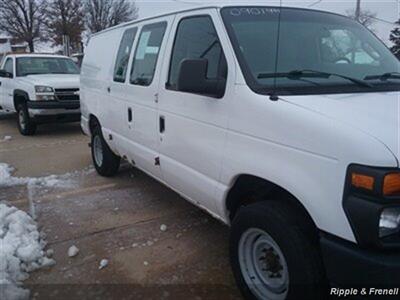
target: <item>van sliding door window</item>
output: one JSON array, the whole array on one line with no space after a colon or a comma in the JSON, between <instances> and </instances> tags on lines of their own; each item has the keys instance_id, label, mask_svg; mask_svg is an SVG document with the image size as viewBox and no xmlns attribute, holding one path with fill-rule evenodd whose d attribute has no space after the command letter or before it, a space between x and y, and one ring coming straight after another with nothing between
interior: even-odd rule
<instances>
[{"instance_id":1,"label":"van sliding door window","mask_svg":"<svg viewBox=\"0 0 400 300\"><path fill-rule=\"evenodd\" d=\"M136 85L149 86L152 82L154 75L158 59L158 57L167 25L165 21L161 23L151 24L143 27L140 36L136 49L131 71L130 82Z\"/></svg>"},{"instance_id":2,"label":"van sliding door window","mask_svg":"<svg viewBox=\"0 0 400 300\"><path fill-rule=\"evenodd\" d=\"M211 18L208 16L196 16L183 19L179 23L176 35L170 66L169 81L168 79L167 88L172 90L176 90L180 65L184 59L195 59L204 58L208 60L207 78L210 79L227 78L227 66L224 54L216 31Z\"/></svg>"},{"instance_id":3,"label":"van sliding door window","mask_svg":"<svg viewBox=\"0 0 400 300\"><path fill-rule=\"evenodd\" d=\"M137 32L137 28L132 28L125 31L122 38L119 48L115 66L114 71L114 82L125 82L128 65L130 55L134 40Z\"/></svg>"}]
</instances>

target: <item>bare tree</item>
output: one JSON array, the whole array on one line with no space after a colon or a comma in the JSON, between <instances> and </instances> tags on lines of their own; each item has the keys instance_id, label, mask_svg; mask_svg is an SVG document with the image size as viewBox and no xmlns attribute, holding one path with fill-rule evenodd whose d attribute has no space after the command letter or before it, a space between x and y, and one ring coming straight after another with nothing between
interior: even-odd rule
<instances>
[{"instance_id":1,"label":"bare tree","mask_svg":"<svg viewBox=\"0 0 400 300\"><path fill-rule=\"evenodd\" d=\"M376 16L376 13L374 13L368 10L363 10L357 11L357 9L355 10L351 10L347 11L347 16L348 16L356 20L366 27L373 31L372 25L373 26L374 25Z\"/></svg>"},{"instance_id":2,"label":"bare tree","mask_svg":"<svg viewBox=\"0 0 400 300\"><path fill-rule=\"evenodd\" d=\"M138 16L138 9L133 0L85 0L85 4L86 22L88 28L92 33L100 31L105 29L119 24L125 22L136 19Z\"/></svg>"},{"instance_id":3,"label":"bare tree","mask_svg":"<svg viewBox=\"0 0 400 300\"><path fill-rule=\"evenodd\" d=\"M391 47L391 51L396 55L399 60L400 58L400 20L396 22L397 27L396 27L391 31L390 40L395 44Z\"/></svg>"},{"instance_id":4,"label":"bare tree","mask_svg":"<svg viewBox=\"0 0 400 300\"><path fill-rule=\"evenodd\" d=\"M81 36L84 29L84 12L81 0L50 0L50 1L46 9L46 20L45 24L48 37L52 41L54 45L63 45L63 36L69 36L72 50L77 51L81 48L82 36Z\"/></svg>"},{"instance_id":5,"label":"bare tree","mask_svg":"<svg viewBox=\"0 0 400 300\"><path fill-rule=\"evenodd\" d=\"M9 34L15 38L19 39L28 43L30 51L34 53L34 42L42 38L41 30L43 19L43 10L45 6L46 0L0 0L0 30L7 32Z\"/></svg>"}]
</instances>

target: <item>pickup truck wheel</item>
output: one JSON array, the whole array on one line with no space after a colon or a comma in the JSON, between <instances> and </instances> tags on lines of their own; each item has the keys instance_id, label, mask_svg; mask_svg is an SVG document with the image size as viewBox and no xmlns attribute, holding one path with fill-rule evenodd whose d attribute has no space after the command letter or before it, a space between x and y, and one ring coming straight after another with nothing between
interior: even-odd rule
<instances>
[{"instance_id":1,"label":"pickup truck wheel","mask_svg":"<svg viewBox=\"0 0 400 300\"><path fill-rule=\"evenodd\" d=\"M291 207L278 201L265 201L241 208L234 219L231 230L230 243L230 256L233 272L237 283L245 299L279 300L310 299L326 299L326 282L324 268L318 246L304 231L305 224L298 223L299 218Z\"/></svg>"},{"instance_id":2,"label":"pickup truck wheel","mask_svg":"<svg viewBox=\"0 0 400 300\"><path fill-rule=\"evenodd\" d=\"M95 168L99 175L106 177L110 177L115 175L118 171L120 164L120 157L114 154L107 144L103 137L101 129L99 125L94 128L92 136L91 147L92 158Z\"/></svg>"},{"instance_id":3,"label":"pickup truck wheel","mask_svg":"<svg viewBox=\"0 0 400 300\"><path fill-rule=\"evenodd\" d=\"M19 104L17 108L18 118L18 128L21 134L27 136L34 135L36 131L37 126L36 125L31 119L29 115L28 110L25 104Z\"/></svg>"}]
</instances>

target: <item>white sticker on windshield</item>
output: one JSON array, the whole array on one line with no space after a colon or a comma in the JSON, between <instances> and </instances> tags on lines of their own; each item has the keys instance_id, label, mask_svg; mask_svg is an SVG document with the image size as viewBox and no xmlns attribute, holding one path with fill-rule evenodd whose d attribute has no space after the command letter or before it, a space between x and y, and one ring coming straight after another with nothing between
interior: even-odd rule
<instances>
[{"instance_id":1,"label":"white sticker on windshield","mask_svg":"<svg viewBox=\"0 0 400 300\"><path fill-rule=\"evenodd\" d=\"M230 14L235 17L246 15L253 16L261 16L273 14L280 13L280 9L276 8L258 8L254 7L252 8L233 8L230 10Z\"/></svg>"}]
</instances>

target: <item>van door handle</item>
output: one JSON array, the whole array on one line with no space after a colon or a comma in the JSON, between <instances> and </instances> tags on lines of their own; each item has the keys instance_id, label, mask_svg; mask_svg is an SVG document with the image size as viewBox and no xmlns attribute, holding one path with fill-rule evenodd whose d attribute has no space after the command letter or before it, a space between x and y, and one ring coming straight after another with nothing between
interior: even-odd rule
<instances>
[{"instance_id":1,"label":"van door handle","mask_svg":"<svg viewBox=\"0 0 400 300\"><path fill-rule=\"evenodd\" d=\"M128 122L131 123L133 119L133 113L131 108L128 108Z\"/></svg>"},{"instance_id":2,"label":"van door handle","mask_svg":"<svg viewBox=\"0 0 400 300\"><path fill-rule=\"evenodd\" d=\"M160 133L164 133L165 131L165 118L164 116L160 116L159 121L159 129Z\"/></svg>"}]
</instances>

